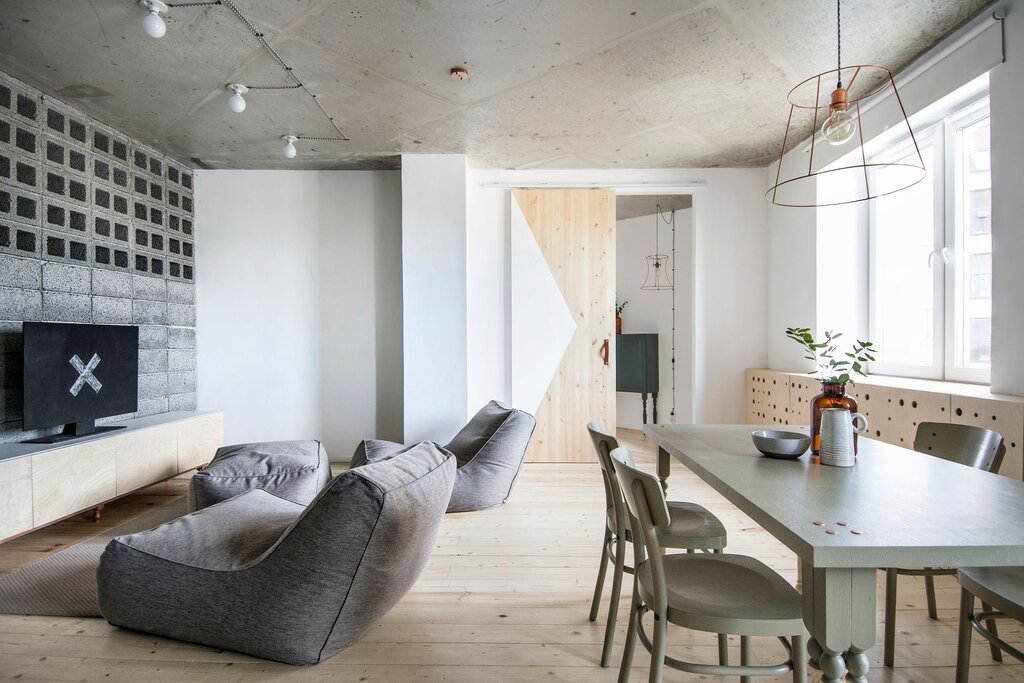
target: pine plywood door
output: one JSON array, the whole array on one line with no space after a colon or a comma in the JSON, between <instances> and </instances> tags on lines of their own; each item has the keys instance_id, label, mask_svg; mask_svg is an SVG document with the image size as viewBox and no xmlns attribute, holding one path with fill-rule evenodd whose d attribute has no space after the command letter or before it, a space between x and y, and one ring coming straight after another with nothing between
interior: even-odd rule
<instances>
[{"instance_id":1,"label":"pine plywood door","mask_svg":"<svg viewBox=\"0 0 1024 683\"><path fill-rule=\"evenodd\" d=\"M513 405L536 414L537 426L526 460L534 462L590 462L596 459L585 425L592 419L615 427L615 192L608 190L519 190L513 192L511 224L511 389Z\"/></svg>"}]
</instances>

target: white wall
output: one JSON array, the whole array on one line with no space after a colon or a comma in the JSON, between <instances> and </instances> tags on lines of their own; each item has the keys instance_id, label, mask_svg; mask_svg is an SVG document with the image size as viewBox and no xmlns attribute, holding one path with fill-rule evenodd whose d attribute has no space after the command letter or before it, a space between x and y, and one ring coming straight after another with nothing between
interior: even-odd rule
<instances>
[{"instance_id":1,"label":"white wall","mask_svg":"<svg viewBox=\"0 0 1024 683\"><path fill-rule=\"evenodd\" d=\"M195 196L197 244L198 400L200 410L224 410L226 442L320 438L334 459L348 459L360 438L375 437L401 440L402 374L401 341L400 194L399 175L395 172L197 171Z\"/></svg>"},{"instance_id":2,"label":"white wall","mask_svg":"<svg viewBox=\"0 0 1024 683\"><path fill-rule=\"evenodd\" d=\"M511 263L510 240L507 223L491 220L492 216L507 215L511 210L509 193L470 191L479 185L477 172L470 170L467 176L467 232L466 236L467 306L467 412L471 415L490 400L509 401L511 393L510 369L505 359L511 355L511 340L509 324Z\"/></svg>"},{"instance_id":3,"label":"white wall","mask_svg":"<svg viewBox=\"0 0 1024 683\"><path fill-rule=\"evenodd\" d=\"M817 262L817 228L816 211L812 209L768 206L768 226L769 242L767 255L769 275L768 345L769 367L789 372L809 371L809 367L799 347L785 336L784 332L787 327L806 327L817 330L816 266ZM775 182L777 166L773 164L765 175L765 188L770 187ZM815 199L812 191L809 196L800 196L801 201ZM810 191L815 188L809 183L804 186Z\"/></svg>"},{"instance_id":4,"label":"white wall","mask_svg":"<svg viewBox=\"0 0 1024 683\"><path fill-rule=\"evenodd\" d=\"M672 305L673 291L641 291L648 271L646 257L654 252L655 215L645 216L618 221L616 225L616 302L629 301L623 313L623 333L657 333L659 337L659 421L685 423L693 421L692 390L693 386L692 365L692 288L691 209L675 211L676 237L675 263L676 337L676 415L672 417ZM642 402L639 394L618 392L617 397L617 424L621 427L636 429L642 426ZM672 270L672 229L667 216L657 219L661 252L670 256L668 269ZM648 421L653 422L652 403L648 400Z\"/></svg>"},{"instance_id":5,"label":"white wall","mask_svg":"<svg viewBox=\"0 0 1024 683\"><path fill-rule=\"evenodd\" d=\"M1024 395L1024 355L1021 351L1024 337L1024 307L1021 303L1021 294L1024 290L1024 269L1020 266L1024 255L1024 190L1024 132L1020 120L1024 105L1024 2L1017 0L1010 3L1005 22L1006 62L990 71L990 98L992 143L991 166L993 193L993 336L991 384L993 392Z\"/></svg>"},{"instance_id":6,"label":"white wall","mask_svg":"<svg viewBox=\"0 0 1024 683\"><path fill-rule=\"evenodd\" d=\"M402 155L402 241L404 328L404 428L406 441L431 440L444 444L466 423L468 407L467 246L467 175L466 157L462 155ZM474 255L483 254L483 246L474 240Z\"/></svg>"}]
</instances>

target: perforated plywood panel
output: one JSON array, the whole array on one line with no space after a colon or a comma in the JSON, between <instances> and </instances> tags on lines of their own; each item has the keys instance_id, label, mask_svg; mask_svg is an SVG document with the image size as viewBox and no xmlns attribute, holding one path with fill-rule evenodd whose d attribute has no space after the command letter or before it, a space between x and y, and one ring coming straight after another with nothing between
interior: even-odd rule
<instances>
[{"instance_id":1,"label":"perforated plywood panel","mask_svg":"<svg viewBox=\"0 0 1024 683\"><path fill-rule=\"evenodd\" d=\"M946 423L950 422L950 395L938 393L889 388L889 398L887 428L892 435L891 443L912 449L918 425L922 422L935 422Z\"/></svg>"},{"instance_id":2,"label":"perforated plywood panel","mask_svg":"<svg viewBox=\"0 0 1024 683\"><path fill-rule=\"evenodd\" d=\"M869 428L864 436L900 446L900 436L903 432L896 421L898 418L894 408L893 392L890 388L861 383L858 392L854 397L858 404L858 411L866 417L869 423Z\"/></svg>"},{"instance_id":3,"label":"perforated plywood panel","mask_svg":"<svg viewBox=\"0 0 1024 683\"><path fill-rule=\"evenodd\" d=\"M768 370L747 370L746 409L746 419L748 424L769 424L786 425L790 424L789 405L789 374Z\"/></svg>"},{"instance_id":4,"label":"perforated plywood panel","mask_svg":"<svg viewBox=\"0 0 1024 683\"><path fill-rule=\"evenodd\" d=\"M812 398L821 392L821 383L815 379L804 375L790 375L789 412L790 424L810 427L811 403Z\"/></svg>"},{"instance_id":5,"label":"perforated plywood panel","mask_svg":"<svg viewBox=\"0 0 1024 683\"><path fill-rule=\"evenodd\" d=\"M1024 476L1024 455L1022 455L1022 436L1024 436L1024 403L989 399L951 396L951 419L953 423L967 424L983 427L997 431L1003 436L1007 451L999 473L1020 481Z\"/></svg>"}]
</instances>

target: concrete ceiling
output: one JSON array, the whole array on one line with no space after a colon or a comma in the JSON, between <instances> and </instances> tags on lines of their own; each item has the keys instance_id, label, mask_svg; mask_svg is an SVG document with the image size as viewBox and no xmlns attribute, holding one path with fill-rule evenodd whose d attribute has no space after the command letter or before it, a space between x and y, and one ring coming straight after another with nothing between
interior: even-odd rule
<instances>
[{"instance_id":1,"label":"concrete ceiling","mask_svg":"<svg viewBox=\"0 0 1024 683\"><path fill-rule=\"evenodd\" d=\"M620 221L643 216L652 216L660 210L664 215L677 210L692 208L692 195L630 195L616 194L616 220Z\"/></svg>"},{"instance_id":2,"label":"concrete ceiling","mask_svg":"<svg viewBox=\"0 0 1024 683\"><path fill-rule=\"evenodd\" d=\"M622 168L763 166L776 157L786 123L786 92L803 78L833 67L835 56L834 4L817 0L234 0L342 127L350 142L300 142L296 160L282 158L280 136L288 132L330 137L336 133L311 99L300 91L252 92L243 115L227 110L225 84L235 82L262 85L289 84L281 68L225 6L173 8L166 17L168 34L159 40L145 36L140 23L145 13L134 0L0 0L0 68L164 151L210 168L394 168L401 153L466 153L480 166L499 168ZM883 64L896 71L979 12L990 0L848 0L843 6L843 62ZM451 81L448 69L463 64L471 74L466 82Z\"/></svg>"}]
</instances>

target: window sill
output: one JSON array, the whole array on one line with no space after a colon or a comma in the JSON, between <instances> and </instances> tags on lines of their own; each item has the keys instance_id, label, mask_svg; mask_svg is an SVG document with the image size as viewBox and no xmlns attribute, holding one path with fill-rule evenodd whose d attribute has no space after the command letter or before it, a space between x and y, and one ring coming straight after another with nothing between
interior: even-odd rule
<instances>
[{"instance_id":1,"label":"window sill","mask_svg":"<svg viewBox=\"0 0 1024 683\"><path fill-rule=\"evenodd\" d=\"M908 390L947 394L968 397L1024 403L1024 397L992 393L989 385L975 384L960 382L911 378L872 374L866 377L855 378L855 385L878 386ZM813 374L808 374L804 376L817 380L817 376Z\"/></svg>"}]
</instances>

